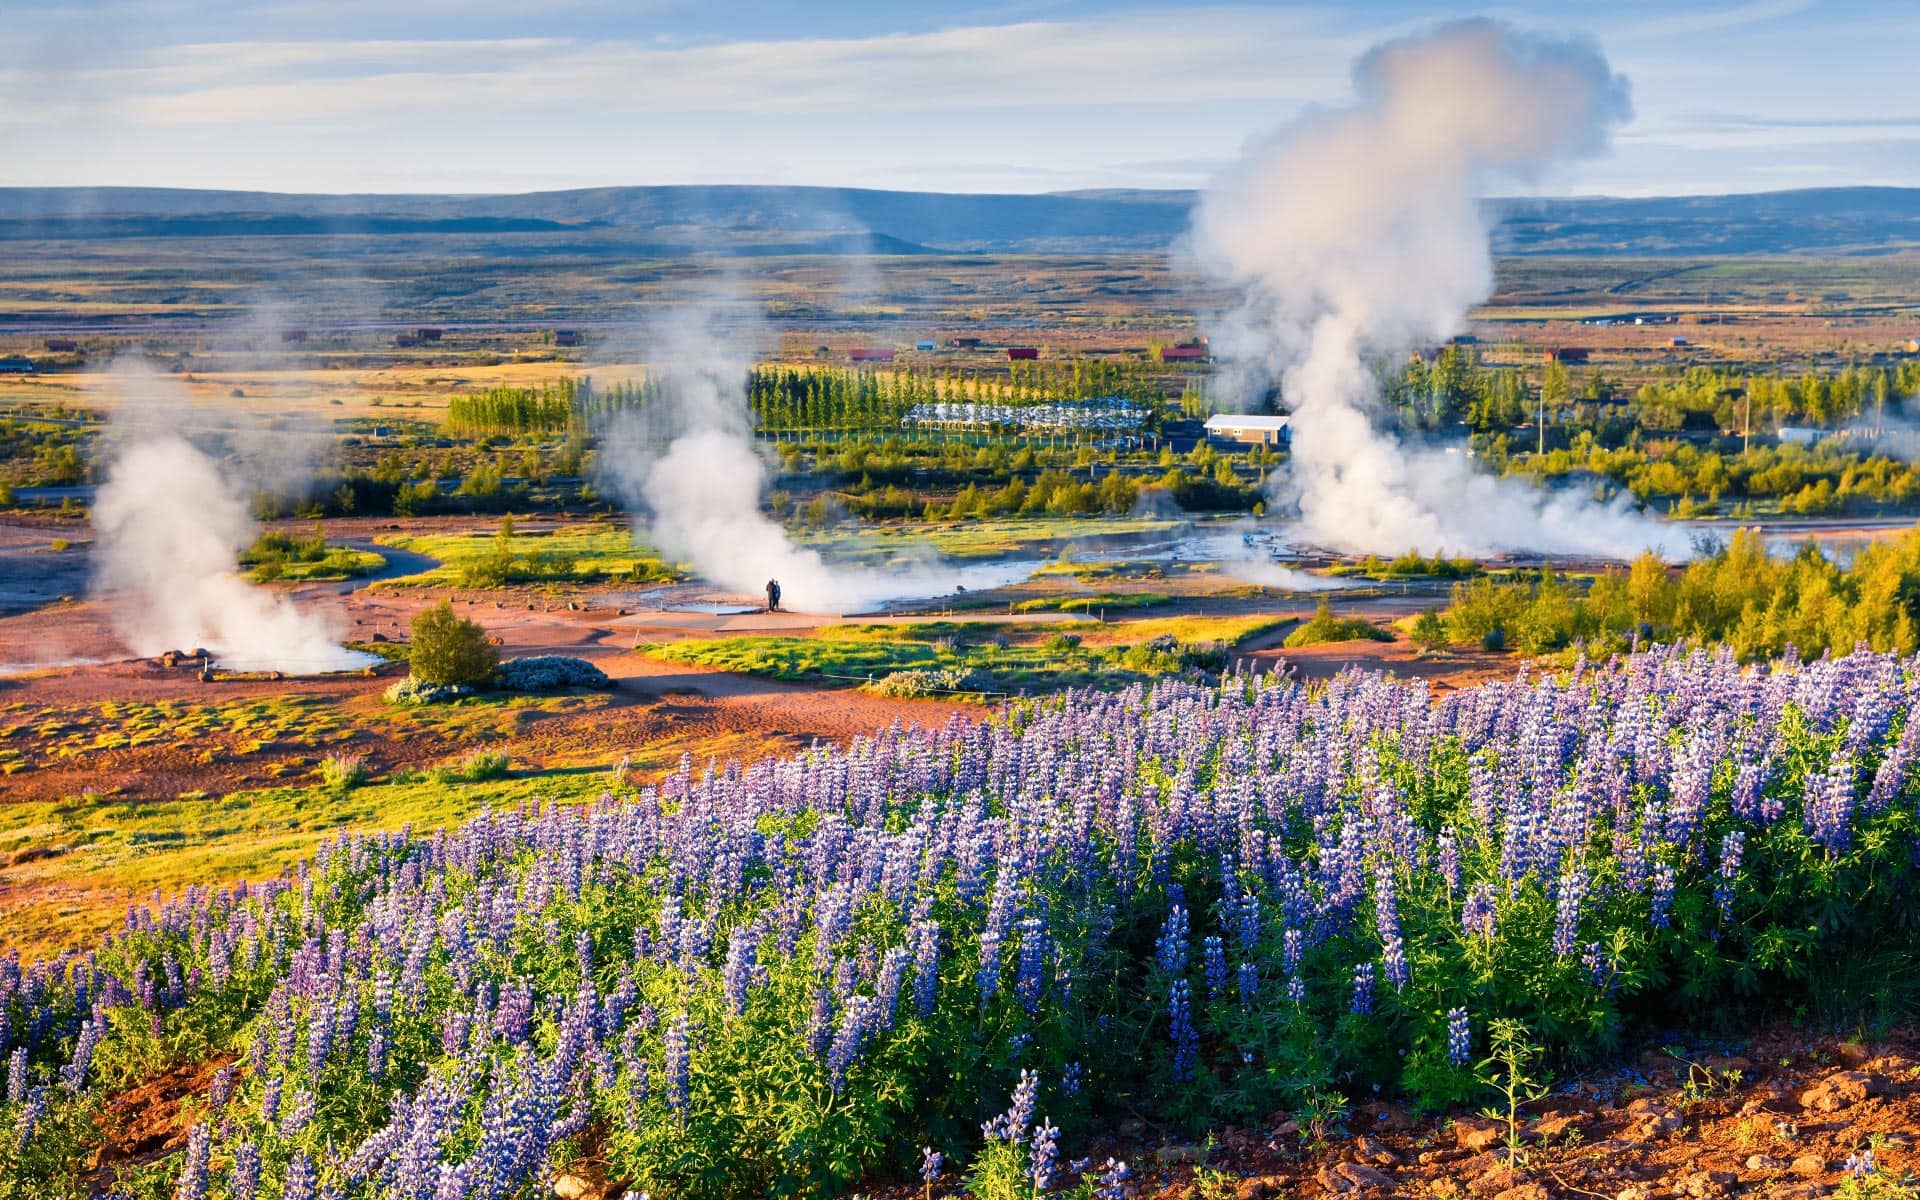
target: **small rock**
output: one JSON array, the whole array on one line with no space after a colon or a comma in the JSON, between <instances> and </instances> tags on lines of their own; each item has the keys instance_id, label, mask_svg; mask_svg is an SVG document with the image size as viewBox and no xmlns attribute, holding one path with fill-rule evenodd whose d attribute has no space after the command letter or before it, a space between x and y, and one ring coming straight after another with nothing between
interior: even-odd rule
<instances>
[{"instance_id":1,"label":"small rock","mask_svg":"<svg viewBox=\"0 0 1920 1200\"><path fill-rule=\"evenodd\" d=\"M1633 1102L1626 1110L1626 1115L1635 1122L1635 1134L1644 1140L1677 1131L1684 1125L1684 1120L1678 1112L1669 1105L1647 1098L1642 1098Z\"/></svg>"},{"instance_id":2,"label":"small rock","mask_svg":"<svg viewBox=\"0 0 1920 1200\"><path fill-rule=\"evenodd\" d=\"M1297 1122L1292 1120L1287 1120L1282 1122L1274 1128L1273 1132L1275 1137L1291 1136L1299 1133L1300 1128Z\"/></svg>"},{"instance_id":3,"label":"small rock","mask_svg":"<svg viewBox=\"0 0 1920 1200\"><path fill-rule=\"evenodd\" d=\"M1191 1144L1171 1144L1160 1147L1156 1152L1156 1156L1160 1162L1170 1164L1197 1164L1205 1162L1206 1152L1202 1147Z\"/></svg>"},{"instance_id":4,"label":"small rock","mask_svg":"<svg viewBox=\"0 0 1920 1200\"><path fill-rule=\"evenodd\" d=\"M1822 1157L1810 1154L1796 1157L1789 1166L1789 1170L1796 1175L1809 1177L1819 1175L1826 1171L1826 1162Z\"/></svg>"},{"instance_id":5,"label":"small rock","mask_svg":"<svg viewBox=\"0 0 1920 1200\"><path fill-rule=\"evenodd\" d=\"M1682 1181L1681 1190L1688 1196L1700 1200L1725 1194L1737 1181L1737 1177L1733 1172L1704 1170L1692 1173Z\"/></svg>"},{"instance_id":6,"label":"small rock","mask_svg":"<svg viewBox=\"0 0 1920 1200\"><path fill-rule=\"evenodd\" d=\"M1776 1170L1784 1165L1783 1161L1769 1155L1757 1154L1750 1156L1746 1161L1745 1165L1748 1170Z\"/></svg>"},{"instance_id":7,"label":"small rock","mask_svg":"<svg viewBox=\"0 0 1920 1200\"><path fill-rule=\"evenodd\" d=\"M1542 1116L1532 1125L1531 1132L1537 1137L1545 1141L1557 1140L1565 1136L1568 1130L1577 1127L1578 1123L1585 1118L1586 1114L1577 1112L1569 1113L1552 1112Z\"/></svg>"},{"instance_id":8,"label":"small rock","mask_svg":"<svg viewBox=\"0 0 1920 1200\"><path fill-rule=\"evenodd\" d=\"M1360 1160L1379 1166L1398 1164L1399 1158L1374 1138L1361 1134L1353 1140L1352 1147L1355 1154Z\"/></svg>"},{"instance_id":9,"label":"small rock","mask_svg":"<svg viewBox=\"0 0 1920 1200\"><path fill-rule=\"evenodd\" d=\"M1497 1194L1493 1200L1551 1200L1551 1195L1541 1183L1531 1182L1513 1187Z\"/></svg>"},{"instance_id":10,"label":"small rock","mask_svg":"<svg viewBox=\"0 0 1920 1200\"><path fill-rule=\"evenodd\" d=\"M1853 1042L1837 1044L1833 1049L1834 1058L1848 1068L1859 1068L1874 1056L1867 1047Z\"/></svg>"},{"instance_id":11,"label":"small rock","mask_svg":"<svg viewBox=\"0 0 1920 1200\"><path fill-rule=\"evenodd\" d=\"M555 1177L552 1184L552 1193L561 1200L581 1200L592 1191L592 1185L586 1180L576 1175L563 1173Z\"/></svg>"},{"instance_id":12,"label":"small rock","mask_svg":"<svg viewBox=\"0 0 1920 1200\"><path fill-rule=\"evenodd\" d=\"M1506 1167L1497 1167L1470 1181L1468 1185L1469 1192L1477 1196L1493 1197L1517 1187L1524 1181L1518 1172Z\"/></svg>"},{"instance_id":13,"label":"small rock","mask_svg":"<svg viewBox=\"0 0 1920 1200\"><path fill-rule=\"evenodd\" d=\"M1630 1184L1619 1191L1614 1200L1651 1200L1651 1192L1644 1186L1637 1184Z\"/></svg>"},{"instance_id":14,"label":"small rock","mask_svg":"<svg viewBox=\"0 0 1920 1200\"><path fill-rule=\"evenodd\" d=\"M1481 1119L1467 1118L1456 1122L1453 1129L1456 1144L1461 1148L1470 1151L1482 1151L1498 1144L1502 1139L1502 1130L1497 1123Z\"/></svg>"},{"instance_id":15,"label":"small rock","mask_svg":"<svg viewBox=\"0 0 1920 1200\"><path fill-rule=\"evenodd\" d=\"M1874 1091L1874 1077L1863 1072L1850 1070L1836 1073L1827 1077L1801 1093L1799 1101L1802 1108L1827 1113L1839 1111L1866 1100Z\"/></svg>"},{"instance_id":16,"label":"small rock","mask_svg":"<svg viewBox=\"0 0 1920 1200\"><path fill-rule=\"evenodd\" d=\"M1395 1185L1392 1177L1372 1167L1353 1163L1341 1163L1334 1168L1336 1172L1351 1182L1355 1187L1392 1189Z\"/></svg>"},{"instance_id":17,"label":"small rock","mask_svg":"<svg viewBox=\"0 0 1920 1200\"><path fill-rule=\"evenodd\" d=\"M1145 1132L1145 1122L1137 1118L1131 1118L1121 1122L1117 1131L1123 1136L1129 1138L1138 1138Z\"/></svg>"},{"instance_id":18,"label":"small rock","mask_svg":"<svg viewBox=\"0 0 1920 1200\"><path fill-rule=\"evenodd\" d=\"M1315 1177L1322 1187L1331 1193L1343 1193L1353 1190L1355 1185L1343 1175L1328 1167L1323 1167L1317 1172Z\"/></svg>"}]
</instances>

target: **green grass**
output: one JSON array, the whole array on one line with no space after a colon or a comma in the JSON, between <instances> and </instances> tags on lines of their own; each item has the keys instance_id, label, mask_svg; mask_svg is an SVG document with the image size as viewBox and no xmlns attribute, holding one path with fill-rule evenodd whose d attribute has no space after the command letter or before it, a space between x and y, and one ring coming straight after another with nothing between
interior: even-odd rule
<instances>
[{"instance_id":1,"label":"green grass","mask_svg":"<svg viewBox=\"0 0 1920 1200\"><path fill-rule=\"evenodd\" d=\"M1174 597L1162 593L1135 592L1131 593L1102 593L1089 596L1050 596L1021 601L1012 605L1015 613L1027 613L1049 611L1088 613L1119 612L1173 603Z\"/></svg>"},{"instance_id":2,"label":"green grass","mask_svg":"<svg viewBox=\"0 0 1920 1200\"><path fill-rule=\"evenodd\" d=\"M263 562L254 565L248 573L248 578L255 582L314 582L337 581L363 577L384 568L387 560L376 552L333 546L322 559L314 561Z\"/></svg>"},{"instance_id":3,"label":"green grass","mask_svg":"<svg viewBox=\"0 0 1920 1200\"><path fill-rule=\"evenodd\" d=\"M512 563L499 583L580 583L669 581L683 577L680 570L634 539L631 531L616 525L598 524L566 527L553 531L515 532L508 543ZM388 535L377 539L380 544L436 558L442 565L421 573L384 581L379 586L413 587L418 586L465 587L484 577L488 585L495 583L491 569L501 550L497 533L484 531L464 534Z\"/></svg>"},{"instance_id":4,"label":"green grass","mask_svg":"<svg viewBox=\"0 0 1920 1200\"><path fill-rule=\"evenodd\" d=\"M440 776L430 772L336 790L317 783L240 792L216 799L186 795L170 801L90 799L0 805L0 864L5 864L10 903L0 907L0 947L18 947L26 957L96 937L117 923L126 907L156 890L170 894L187 884L211 886L275 877L324 839L343 831L434 827L462 821L485 806L506 808L536 799L581 803L600 796L613 782L605 768L561 770L464 783L457 769Z\"/></svg>"},{"instance_id":5,"label":"green grass","mask_svg":"<svg viewBox=\"0 0 1920 1200\"><path fill-rule=\"evenodd\" d=\"M851 530L798 532L795 539L842 561L885 561L911 549L929 549L951 560L987 560L1010 556L1050 554L1070 543L1087 538L1164 533L1180 527L1185 521L1142 517L1088 517L1054 518L1039 517L940 522L910 522Z\"/></svg>"},{"instance_id":6,"label":"green grass","mask_svg":"<svg viewBox=\"0 0 1920 1200\"><path fill-rule=\"evenodd\" d=\"M1217 670L1224 665L1224 649L1277 624L1268 618L1188 619L1107 625L1090 622L1027 624L932 622L898 625L847 625L830 628L813 637L745 637L683 640L642 647L656 658L734 672L797 681L848 684L877 683L894 672L956 672L968 677L967 687L987 694L1083 686L1114 687L1195 670Z\"/></svg>"}]
</instances>

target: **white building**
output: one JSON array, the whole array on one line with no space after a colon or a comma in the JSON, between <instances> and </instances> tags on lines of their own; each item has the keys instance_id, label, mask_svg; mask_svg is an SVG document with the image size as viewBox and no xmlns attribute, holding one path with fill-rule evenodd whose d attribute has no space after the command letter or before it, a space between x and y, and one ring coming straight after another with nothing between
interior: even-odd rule
<instances>
[{"instance_id":1,"label":"white building","mask_svg":"<svg viewBox=\"0 0 1920 1200\"><path fill-rule=\"evenodd\" d=\"M1247 444L1284 446L1290 442L1290 419L1285 416L1249 414L1215 414L1205 422L1205 433L1211 439Z\"/></svg>"}]
</instances>

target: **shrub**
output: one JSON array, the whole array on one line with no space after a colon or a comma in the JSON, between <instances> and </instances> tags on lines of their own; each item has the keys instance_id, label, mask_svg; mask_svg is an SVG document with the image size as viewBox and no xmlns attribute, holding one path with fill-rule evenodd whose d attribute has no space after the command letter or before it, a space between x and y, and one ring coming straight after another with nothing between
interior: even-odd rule
<instances>
[{"instance_id":1,"label":"shrub","mask_svg":"<svg viewBox=\"0 0 1920 1200\"><path fill-rule=\"evenodd\" d=\"M1283 642L1286 647L1295 648L1333 642L1364 640L1387 642L1395 640L1392 633L1358 617L1339 618L1332 615L1328 601L1321 599L1314 618L1292 631Z\"/></svg>"},{"instance_id":2,"label":"shrub","mask_svg":"<svg viewBox=\"0 0 1920 1200\"><path fill-rule=\"evenodd\" d=\"M922 698L937 694L970 689L974 681L970 672L957 668L940 669L911 669L892 672L863 686L865 690L877 695L898 698Z\"/></svg>"},{"instance_id":3,"label":"shrub","mask_svg":"<svg viewBox=\"0 0 1920 1200\"><path fill-rule=\"evenodd\" d=\"M439 768L434 773L434 778L441 782L486 782L504 779L510 774L510 757L506 751L483 749L472 750L457 766Z\"/></svg>"},{"instance_id":4,"label":"shrub","mask_svg":"<svg viewBox=\"0 0 1920 1200\"><path fill-rule=\"evenodd\" d=\"M368 774L364 758L359 755L335 754L322 759L318 769L323 786L333 792L342 793L357 787L366 782Z\"/></svg>"},{"instance_id":5,"label":"shrub","mask_svg":"<svg viewBox=\"0 0 1920 1200\"><path fill-rule=\"evenodd\" d=\"M467 685L439 684L428 683L411 675L392 684L383 695L390 704L409 705L444 703L476 695L477 689Z\"/></svg>"},{"instance_id":6,"label":"shrub","mask_svg":"<svg viewBox=\"0 0 1920 1200\"><path fill-rule=\"evenodd\" d=\"M491 645L483 628L475 622L456 616L449 602L444 601L415 615L413 619L410 658L412 677L426 683L481 687L490 681L499 663L497 650Z\"/></svg>"},{"instance_id":7,"label":"shrub","mask_svg":"<svg viewBox=\"0 0 1920 1200\"><path fill-rule=\"evenodd\" d=\"M500 664L494 676L494 686L501 690L533 693L559 691L572 688L603 689L611 686L611 682L604 672L592 663L580 658L555 655L544 655L511 659Z\"/></svg>"}]
</instances>

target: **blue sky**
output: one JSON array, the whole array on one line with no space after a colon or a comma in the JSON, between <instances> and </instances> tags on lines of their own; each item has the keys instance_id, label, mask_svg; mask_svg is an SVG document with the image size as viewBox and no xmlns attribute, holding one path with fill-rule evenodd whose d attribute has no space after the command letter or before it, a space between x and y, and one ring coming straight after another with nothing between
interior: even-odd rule
<instances>
[{"instance_id":1,"label":"blue sky","mask_svg":"<svg viewBox=\"0 0 1920 1200\"><path fill-rule=\"evenodd\" d=\"M1018 0L970 5L762 0L267 0L0 0L0 185L120 184L312 191L511 191L643 183L788 183L985 192L1200 185L1248 139L1309 105L1343 100L1352 58L1374 41L1448 18L1482 12L1546 31L1590 33L1633 84L1636 115L1608 157L1543 183L1547 192L1664 194L1870 183L1920 186L1920 6L1913 0L1728 0L1712 4L1582 0L1486 6L1380 3L1170 5L1120 0Z\"/></svg>"}]
</instances>

